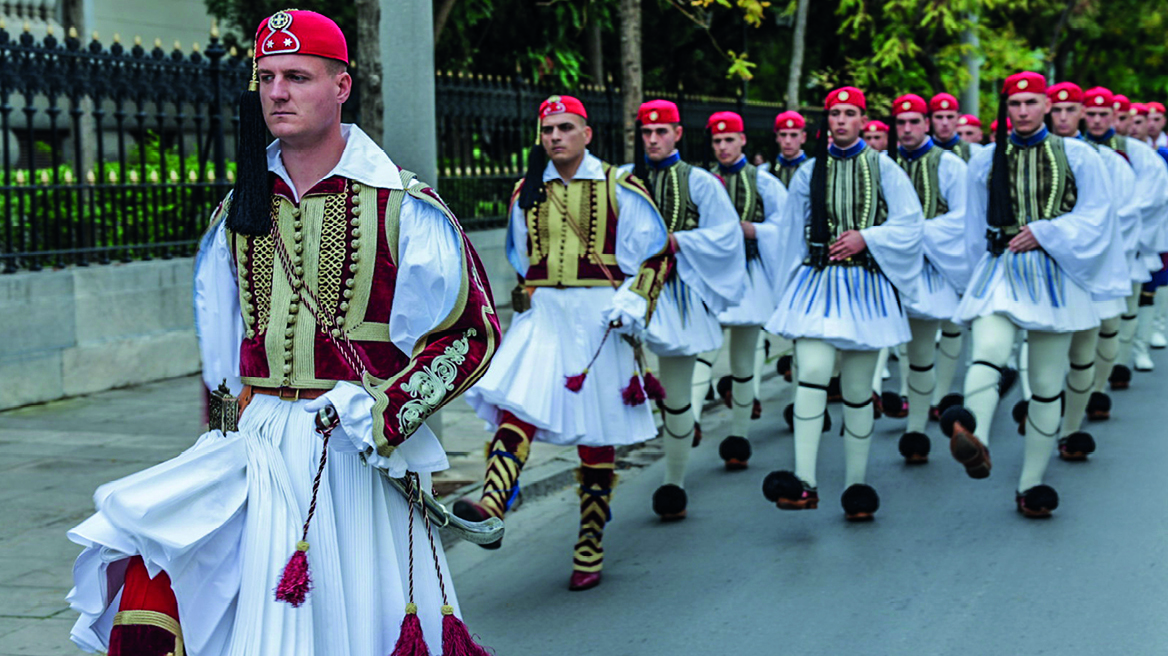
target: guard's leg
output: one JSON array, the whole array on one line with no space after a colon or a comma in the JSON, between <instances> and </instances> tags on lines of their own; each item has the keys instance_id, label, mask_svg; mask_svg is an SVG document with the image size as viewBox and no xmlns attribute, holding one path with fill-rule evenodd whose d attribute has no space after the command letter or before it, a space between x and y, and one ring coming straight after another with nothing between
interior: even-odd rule
<instances>
[{"instance_id":1,"label":"guard's leg","mask_svg":"<svg viewBox=\"0 0 1168 656\"><path fill-rule=\"evenodd\" d=\"M1134 370L1142 372L1149 372L1154 370L1154 364L1150 357L1150 338L1154 325L1155 315L1154 300L1155 290L1148 290L1146 285L1140 296L1137 314L1137 324L1136 333L1132 348L1133 356L1132 360Z\"/></svg>"},{"instance_id":2,"label":"guard's leg","mask_svg":"<svg viewBox=\"0 0 1168 656\"><path fill-rule=\"evenodd\" d=\"M509 412L503 412L495 435L487 447L487 463L483 489L478 503L468 499L460 499L454 505L452 512L462 519L478 522L491 517L502 517L518 497L520 473L528 458L532 441L537 429L532 425L521 420ZM502 545L501 540L480 546L490 549L497 548Z\"/></svg>"},{"instance_id":3,"label":"guard's leg","mask_svg":"<svg viewBox=\"0 0 1168 656\"><path fill-rule=\"evenodd\" d=\"M1112 390L1122 390L1130 387L1131 375L1132 354L1138 321L1138 307L1142 285L1138 283L1133 283L1133 293L1126 298L1127 307L1121 318L1119 341L1119 347L1112 373L1108 380Z\"/></svg>"},{"instance_id":4,"label":"guard's leg","mask_svg":"<svg viewBox=\"0 0 1168 656\"><path fill-rule=\"evenodd\" d=\"M696 360L695 356L663 356L658 359L658 368L666 395L662 404L663 412L665 462L665 484L683 487L692 444L695 423L689 402L692 397L689 393Z\"/></svg>"},{"instance_id":5,"label":"guard's leg","mask_svg":"<svg viewBox=\"0 0 1168 656\"><path fill-rule=\"evenodd\" d=\"M976 318L972 325L972 361L966 373L964 388L964 407L956 406L947 410L941 417L941 429L950 439L950 449L955 459L964 465L968 475L974 478L988 478L991 468L988 447L992 419L999 401L999 382L1002 369L1009 359L1017 332L1015 325L1003 315L992 314Z\"/></svg>"},{"instance_id":6,"label":"guard's leg","mask_svg":"<svg viewBox=\"0 0 1168 656\"><path fill-rule=\"evenodd\" d=\"M878 351L841 351L841 389L843 396L843 411L845 466L845 480L846 488L841 499L846 518L851 521L870 520L879 506L879 499L874 489L866 484L866 475L874 423L874 417L870 406L874 399L868 393L868 382L877 367Z\"/></svg>"},{"instance_id":7,"label":"guard's leg","mask_svg":"<svg viewBox=\"0 0 1168 656\"><path fill-rule=\"evenodd\" d=\"M1168 286L1161 285L1156 290L1154 296L1154 327L1149 342L1150 347L1154 349L1160 349L1168 347Z\"/></svg>"},{"instance_id":8,"label":"guard's leg","mask_svg":"<svg viewBox=\"0 0 1168 656\"><path fill-rule=\"evenodd\" d=\"M1030 330L1028 340L1030 344L1029 365L1032 395L1029 405L1022 472L1019 481L1017 501L1019 510L1028 516L1047 516L1058 504L1057 495L1052 488L1041 484L1055 444L1062 412L1063 381L1067 367L1067 355L1072 337L1071 333L1055 333Z\"/></svg>"},{"instance_id":9,"label":"guard's leg","mask_svg":"<svg viewBox=\"0 0 1168 656\"><path fill-rule=\"evenodd\" d=\"M1086 454L1094 451L1094 440L1089 434L1080 432L1095 377L1095 359L1100 328L1093 328L1072 333L1069 355L1069 369L1066 377L1065 390L1066 398L1059 449L1061 457L1078 460L1086 458Z\"/></svg>"},{"instance_id":10,"label":"guard's leg","mask_svg":"<svg viewBox=\"0 0 1168 656\"><path fill-rule=\"evenodd\" d=\"M909 318L909 325L913 336L906 349L908 355L902 359L907 363L908 419L905 433L900 439L899 450L909 463L919 464L926 462L931 448L929 439L925 432L930 410L930 401L935 390L936 333L940 322L936 320L914 319Z\"/></svg>"},{"instance_id":11,"label":"guard's leg","mask_svg":"<svg viewBox=\"0 0 1168 656\"><path fill-rule=\"evenodd\" d=\"M751 419L757 419L761 417L762 410L760 389L761 379L769 350L767 337L760 327L756 339L757 345L755 355L752 384L752 390L753 402L751 415Z\"/></svg>"},{"instance_id":12,"label":"guard's leg","mask_svg":"<svg viewBox=\"0 0 1168 656\"><path fill-rule=\"evenodd\" d=\"M168 575L162 571L152 580L141 557L135 556L129 559L118 613L115 615L110 635L109 656L165 656L184 652L183 638L179 620L177 602L172 590Z\"/></svg>"},{"instance_id":13,"label":"guard's leg","mask_svg":"<svg viewBox=\"0 0 1168 656\"><path fill-rule=\"evenodd\" d=\"M721 347L718 349L699 354L696 359L694 367L692 389L692 410L694 421L700 423L704 405L712 388L712 368L717 361L721 351ZM675 405L680 405L680 397L675 400Z\"/></svg>"},{"instance_id":14,"label":"guard's leg","mask_svg":"<svg viewBox=\"0 0 1168 656\"><path fill-rule=\"evenodd\" d=\"M729 436L720 445L719 451L728 468L744 468L751 455L751 449L747 436L754 403L754 376L757 346L760 326L736 326L729 329L730 337L729 342L732 386L731 391L732 416Z\"/></svg>"},{"instance_id":15,"label":"guard's leg","mask_svg":"<svg viewBox=\"0 0 1168 656\"><path fill-rule=\"evenodd\" d=\"M577 448L581 459L581 466L578 471L580 506L580 529L574 551L573 570L569 585L569 590L584 590L594 587L600 583L604 552L602 541L606 524L611 518L610 505L616 480L615 469L615 449L611 447L588 447L582 446Z\"/></svg>"},{"instance_id":16,"label":"guard's leg","mask_svg":"<svg viewBox=\"0 0 1168 656\"><path fill-rule=\"evenodd\" d=\"M1117 360L1119 345L1120 326L1122 321L1121 317L1115 317L1101 322L1097 343L1095 363L1095 377L1092 390L1087 407L1087 417L1091 420L1104 420L1109 418L1112 404L1107 392L1107 384Z\"/></svg>"},{"instance_id":17,"label":"guard's leg","mask_svg":"<svg viewBox=\"0 0 1168 656\"><path fill-rule=\"evenodd\" d=\"M940 406L942 399L951 392L953 380L962 348L962 340L964 329L960 326L949 321L941 323L941 338L937 345L936 356L936 385L932 401L932 406Z\"/></svg>"}]
</instances>

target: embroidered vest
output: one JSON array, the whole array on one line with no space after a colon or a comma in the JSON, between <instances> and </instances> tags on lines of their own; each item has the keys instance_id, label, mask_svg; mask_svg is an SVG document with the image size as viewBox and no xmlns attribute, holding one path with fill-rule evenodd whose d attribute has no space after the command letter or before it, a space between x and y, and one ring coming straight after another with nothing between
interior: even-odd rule
<instances>
[{"instance_id":1,"label":"embroidered vest","mask_svg":"<svg viewBox=\"0 0 1168 656\"><path fill-rule=\"evenodd\" d=\"M840 235L850 230L859 230L883 224L888 216L887 203L883 195L879 165L881 153L872 148L864 148L859 154L849 158L827 157L826 201L830 239L833 243ZM878 271L878 266L870 251L866 250L858 255L843 261L831 262L830 265L847 266L863 266ZM810 247L810 224L805 229L805 238ZM810 256L803 263L813 265Z\"/></svg>"},{"instance_id":2,"label":"embroidered vest","mask_svg":"<svg viewBox=\"0 0 1168 656\"><path fill-rule=\"evenodd\" d=\"M696 229L700 226L700 215L696 204L690 196L689 187L690 172L694 167L682 160L672 166L662 169L648 168L649 183L654 201L660 212L670 234L680 231Z\"/></svg>"},{"instance_id":3,"label":"embroidered vest","mask_svg":"<svg viewBox=\"0 0 1168 656\"><path fill-rule=\"evenodd\" d=\"M544 185L547 198L525 212L528 238L529 268L525 277L525 285L536 287L605 287L611 284L603 269L596 261L597 256L617 283L626 277L619 267L616 256L619 209L616 196L618 186L638 194L652 202L648 193L632 175L604 162L605 180L571 180L567 186L557 181ZM511 203L516 202L523 183L522 179L515 187ZM577 228L588 240L583 243L577 233Z\"/></svg>"},{"instance_id":4,"label":"embroidered vest","mask_svg":"<svg viewBox=\"0 0 1168 656\"><path fill-rule=\"evenodd\" d=\"M799 165L791 166L785 166L777 161L772 166L772 172L780 181L784 187L789 188L791 181L802 164L801 161Z\"/></svg>"},{"instance_id":5,"label":"embroidered vest","mask_svg":"<svg viewBox=\"0 0 1168 656\"><path fill-rule=\"evenodd\" d=\"M956 154L964 161L968 163L972 155L972 148L971 144L962 139L959 138L952 148L948 148L938 143L937 143L942 149L947 150Z\"/></svg>"},{"instance_id":6,"label":"embroidered vest","mask_svg":"<svg viewBox=\"0 0 1168 656\"><path fill-rule=\"evenodd\" d=\"M271 213L299 281L308 286L321 305L319 313L335 319L332 336L347 335L373 375L384 378L404 367L410 359L390 343L388 321L393 300L398 220L405 193L369 187L337 176L320 182L295 205L291 190L277 176L271 199ZM338 380L357 381L358 377L309 311L303 311L301 290L293 287L285 273L271 234L253 237L228 233L236 260L240 300L246 331L241 350L240 366L243 383L265 387L332 388Z\"/></svg>"},{"instance_id":7,"label":"embroidered vest","mask_svg":"<svg viewBox=\"0 0 1168 656\"><path fill-rule=\"evenodd\" d=\"M931 219L949 212L947 201L942 194L939 181L939 168L942 157L946 151L941 148L933 147L925 154L914 160L910 160L904 157L898 152L896 158L897 163L905 170L912 182L922 206L925 220Z\"/></svg>"},{"instance_id":8,"label":"embroidered vest","mask_svg":"<svg viewBox=\"0 0 1168 656\"><path fill-rule=\"evenodd\" d=\"M735 208L741 220L760 224L765 218L764 208L758 190L758 170L755 166L748 164L736 173L721 173L717 165L710 168L711 172L720 176Z\"/></svg>"},{"instance_id":9,"label":"embroidered vest","mask_svg":"<svg viewBox=\"0 0 1168 656\"><path fill-rule=\"evenodd\" d=\"M1077 189L1075 179L1068 162L1063 138L1052 134L1040 142L1028 147L1017 146L1011 139L1007 146L1007 156L1011 201L1015 214L1017 229L1035 221L1052 219L1072 211L1077 200ZM1006 230L1008 234L1017 230Z\"/></svg>"}]
</instances>

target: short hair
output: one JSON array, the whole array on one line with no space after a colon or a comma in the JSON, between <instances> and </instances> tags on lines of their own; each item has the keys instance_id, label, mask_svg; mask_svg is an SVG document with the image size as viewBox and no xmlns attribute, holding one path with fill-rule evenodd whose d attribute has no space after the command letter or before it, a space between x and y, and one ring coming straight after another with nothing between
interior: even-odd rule
<instances>
[{"instance_id":1,"label":"short hair","mask_svg":"<svg viewBox=\"0 0 1168 656\"><path fill-rule=\"evenodd\" d=\"M348 64L339 60L324 57L325 69L328 74L334 77L343 73L347 72Z\"/></svg>"}]
</instances>

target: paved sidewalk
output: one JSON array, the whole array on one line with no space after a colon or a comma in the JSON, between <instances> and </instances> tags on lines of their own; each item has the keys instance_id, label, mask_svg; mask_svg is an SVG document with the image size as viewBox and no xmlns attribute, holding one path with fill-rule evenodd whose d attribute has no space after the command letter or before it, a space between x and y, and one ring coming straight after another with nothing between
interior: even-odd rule
<instances>
[{"instance_id":1,"label":"paved sidewalk","mask_svg":"<svg viewBox=\"0 0 1168 656\"><path fill-rule=\"evenodd\" d=\"M93 512L92 495L98 486L176 456L203 432L201 378L190 376L0 413L0 506L5 510L0 540L0 655L48 656L79 653L67 639L74 617L64 598L71 586L71 568L79 548L67 540L65 533ZM435 479L442 494L471 492L480 482L485 466L483 445L490 436L465 402L458 399L442 411L444 444L450 456L451 469ZM524 477L524 497L529 499L558 491L571 483L571 470L578 465L575 449L535 444ZM787 394L787 385L773 379L762 388L769 412L778 412L785 402L777 400L777 394ZM718 439L717 427L728 415L720 404L708 410L708 439ZM660 455L654 442L640 454L625 454L622 459L635 466ZM715 380L726 371L729 358L723 355L715 369Z\"/></svg>"}]
</instances>

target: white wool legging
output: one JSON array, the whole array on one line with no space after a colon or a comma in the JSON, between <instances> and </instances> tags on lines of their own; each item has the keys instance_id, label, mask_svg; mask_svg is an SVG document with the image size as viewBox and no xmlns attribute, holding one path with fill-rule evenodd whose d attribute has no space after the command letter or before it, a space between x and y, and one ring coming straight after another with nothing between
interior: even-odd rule
<instances>
[{"instance_id":1,"label":"white wool legging","mask_svg":"<svg viewBox=\"0 0 1168 656\"><path fill-rule=\"evenodd\" d=\"M1099 336L1104 323L1100 327L1073 333L1069 353L1069 368L1067 373L1065 386L1066 400L1061 436L1065 437L1080 430L1095 379L1096 360Z\"/></svg>"},{"instance_id":2,"label":"white wool legging","mask_svg":"<svg viewBox=\"0 0 1168 656\"><path fill-rule=\"evenodd\" d=\"M665 396L663 404L664 446L666 464L664 483L683 487L693 439L695 422L693 413L689 407L696 356L659 356L658 361L658 369Z\"/></svg>"},{"instance_id":3,"label":"white wool legging","mask_svg":"<svg viewBox=\"0 0 1168 656\"><path fill-rule=\"evenodd\" d=\"M935 363L937 358L937 345L935 339L940 321L910 318L909 323L913 338L907 345L907 363L907 396L909 400L909 413L906 428L907 432L924 432L928 419L929 407L936 383Z\"/></svg>"},{"instance_id":4,"label":"white wool legging","mask_svg":"<svg viewBox=\"0 0 1168 656\"><path fill-rule=\"evenodd\" d=\"M1024 460L1018 490L1023 491L1041 483L1059 430L1064 379L1072 334L1030 330L1028 334L1027 374L1032 395L1029 405L1025 439ZM1001 369L1008 361L1018 329L1007 317L996 313L976 318L972 324L972 362L966 374L964 390L965 404L977 420L976 435L988 448L990 442L992 420L998 404L998 385Z\"/></svg>"},{"instance_id":5,"label":"white wool legging","mask_svg":"<svg viewBox=\"0 0 1168 656\"><path fill-rule=\"evenodd\" d=\"M823 340L799 339L795 342L796 359L799 364L794 406L795 475L812 487L817 486L816 469L819 444L823 429L823 416L826 411L826 389L835 367L837 349ZM843 412L846 480L847 486L864 482L874 421L871 399L871 383L879 351L840 351L840 381L844 404Z\"/></svg>"}]
</instances>

